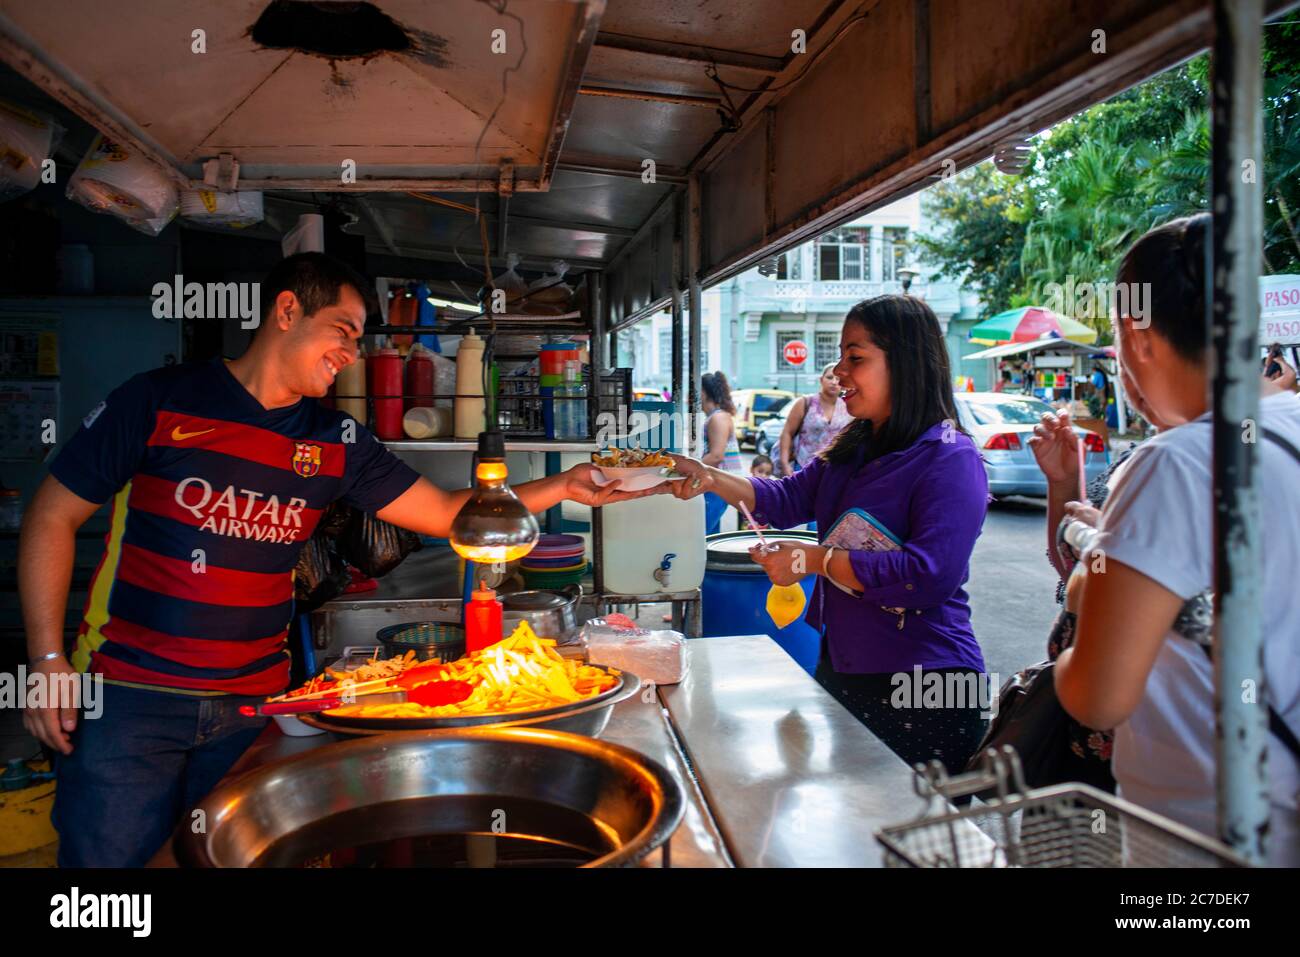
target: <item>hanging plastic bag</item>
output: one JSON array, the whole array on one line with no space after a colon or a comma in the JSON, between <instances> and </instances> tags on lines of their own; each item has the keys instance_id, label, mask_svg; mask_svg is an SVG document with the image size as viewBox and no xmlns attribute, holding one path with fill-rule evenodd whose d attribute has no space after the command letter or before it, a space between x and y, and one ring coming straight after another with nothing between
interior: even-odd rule
<instances>
[{"instance_id":1,"label":"hanging plastic bag","mask_svg":"<svg viewBox=\"0 0 1300 957\"><path fill-rule=\"evenodd\" d=\"M414 533L382 521L371 514L352 509L352 513L339 535L339 551L345 561L372 577L381 577L396 567L411 553L420 549L422 544L418 536Z\"/></svg>"},{"instance_id":2,"label":"hanging plastic bag","mask_svg":"<svg viewBox=\"0 0 1300 957\"><path fill-rule=\"evenodd\" d=\"M64 133L63 127L46 115L30 111L5 101L0 101L0 202L12 200L34 189L40 182L42 163L52 155Z\"/></svg>"},{"instance_id":3,"label":"hanging plastic bag","mask_svg":"<svg viewBox=\"0 0 1300 957\"><path fill-rule=\"evenodd\" d=\"M333 539L317 531L308 541L301 553L294 571L294 584L295 610L299 613L311 611L342 594L351 581L346 565L338 554Z\"/></svg>"},{"instance_id":4,"label":"hanging plastic bag","mask_svg":"<svg viewBox=\"0 0 1300 957\"><path fill-rule=\"evenodd\" d=\"M523 305L522 301L529 291L528 283L518 274L519 255L510 252L507 256L507 270L492 279L491 287L485 287L481 292L485 312L498 314L502 312L495 302L500 298L494 293L504 291L504 312L513 312Z\"/></svg>"},{"instance_id":5,"label":"hanging plastic bag","mask_svg":"<svg viewBox=\"0 0 1300 957\"><path fill-rule=\"evenodd\" d=\"M561 314L570 311L574 293L573 288L564 282L568 267L567 261L557 259L552 262L552 272L544 275L529 286L526 311L533 314Z\"/></svg>"}]
</instances>

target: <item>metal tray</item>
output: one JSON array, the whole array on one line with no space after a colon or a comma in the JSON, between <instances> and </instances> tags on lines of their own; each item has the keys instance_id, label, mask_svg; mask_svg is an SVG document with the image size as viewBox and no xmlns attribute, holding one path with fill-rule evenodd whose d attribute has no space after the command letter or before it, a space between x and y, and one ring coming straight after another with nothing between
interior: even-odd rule
<instances>
[{"instance_id":1,"label":"metal tray","mask_svg":"<svg viewBox=\"0 0 1300 957\"><path fill-rule=\"evenodd\" d=\"M514 712L502 715L485 714L443 717L397 718L334 717L328 712L298 715L299 720L311 727L329 732L338 737L353 737L413 730L436 731L451 731L483 727L522 727L564 731L598 738L610 720L614 706L636 694L641 688L641 678L624 670L614 687L594 697L581 701L549 708Z\"/></svg>"}]
</instances>

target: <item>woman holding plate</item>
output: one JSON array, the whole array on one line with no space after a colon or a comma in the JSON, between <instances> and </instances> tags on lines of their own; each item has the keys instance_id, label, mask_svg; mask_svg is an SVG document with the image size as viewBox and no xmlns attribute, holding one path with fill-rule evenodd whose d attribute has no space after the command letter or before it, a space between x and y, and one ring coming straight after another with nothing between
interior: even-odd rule
<instances>
[{"instance_id":1,"label":"woman holding plate","mask_svg":"<svg viewBox=\"0 0 1300 957\"><path fill-rule=\"evenodd\" d=\"M795 584L809 574L819 575L806 620L823 634L816 679L908 763L939 759L951 773L960 772L982 737L991 701L982 655L972 629L964 583L988 502L987 481L979 451L958 423L946 346L935 314L919 298L891 295L865 300L848 312L841 335L841 357L834 371L853 422L797 474L779 479L748 478L676 455L677 470L688 477L664 490L684 499L710 492L735 505L743 502L760 522L784 529L817 520L819 546L780 545L750 552L776 585Z\"/></svg>"}]
</instances>

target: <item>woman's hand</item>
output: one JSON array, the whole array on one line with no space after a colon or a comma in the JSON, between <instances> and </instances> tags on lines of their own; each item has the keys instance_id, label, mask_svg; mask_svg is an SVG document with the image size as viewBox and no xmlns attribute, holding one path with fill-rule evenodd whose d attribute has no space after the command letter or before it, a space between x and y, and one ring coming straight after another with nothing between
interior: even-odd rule
<instances>
[{"instance_id":1,"label":"woman's hand","mask_svg":"<svg viewBox=\"0 0 1300 957\"><path fill-rule=\"evenodd\" d=\"M1050 483L1066 484L1077 488L1078 478L1078 436L1073 430L1069 412L1063 409L1057 414L1044 413L1039 424L1034 427L1033 434L1028 443L1040 468Z\"/></svg>"},{"instance_id":2,"label":"woman's hand","mask_svg":"<svg viewBox=\"0 0 1300 957\"><path fill-rule=\"evenodd\" d=\"M817 568L813 566L813 552L816 547L806 547L782 541L768 546L756 545L749 550L750 557L764 569L773 584L783 586L796 584Z\"/></svg>"},{"instance_id":3,"label":"woman's hand","mask_svg":"<svg viewBox=\"0 0 1300 957\"><path fill-rule=\"evenodd\" d=\"M674 453L672 457L674 461L674 471L687 477L682 480L666 482L666 488L660 487L682 500L688 500L706 492L714 490L713 469L698 460Z\"/></svg>"},{"instance_id":4,"label":"woman's hand","mask_svg":"<svg viewBox=\"0 0 1300 957\"><path fill-rule=\"evenodd\" d=\"M1065 504L1065 516L1094 528L1098 528L1102 512L1089 504L1076 501L1072 501Z\"/></svg>"}]
</instances>

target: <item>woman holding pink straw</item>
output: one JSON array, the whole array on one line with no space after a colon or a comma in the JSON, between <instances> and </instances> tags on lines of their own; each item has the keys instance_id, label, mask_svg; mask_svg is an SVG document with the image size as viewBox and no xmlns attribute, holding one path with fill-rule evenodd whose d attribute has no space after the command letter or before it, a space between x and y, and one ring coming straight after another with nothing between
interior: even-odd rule
<instances>
[{"instance_id":1,"label":"woman holding pink straw","mask_svg":"<svg viewBox=\"0 0 1300 957\"><path fill-rule=\"evenodd\" d=\"M819 545L776 543L750 551L775 585L791 585L814 573L818 578L805 621L823 632L815 678L896 753L909 763L940 760L950 772L959 772L982 739L989 702L983 658L973 632L965 586L972 552L988 503L987 479L978 449L958 423L947 350L936 316L923 301L909 296L881 296L856 304L845 319L835 374L852 421L829 446L793 475L777 479L746 477L675 455L678 471L688 477L664 490L684 499L708 492L752 511L755 521L784 529L817 520ZM851 545L835 531L857 522L859 531L874 527L888 546L855 536ZM937 685L939 694L921 694Z\"/></svg>"}]
</instances>

